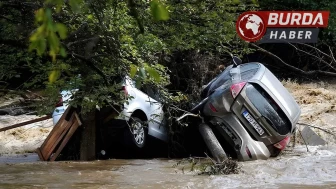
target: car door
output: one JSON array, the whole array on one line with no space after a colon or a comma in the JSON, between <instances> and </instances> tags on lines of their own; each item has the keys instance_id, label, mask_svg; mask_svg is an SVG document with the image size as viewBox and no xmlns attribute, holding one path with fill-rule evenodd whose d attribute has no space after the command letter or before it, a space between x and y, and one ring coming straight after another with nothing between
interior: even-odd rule
<instances>
[{"instance_id":1,"label":"car door","mask_svg":"<svg viewBox=\"0 0 336 189\"><path fill-rule=\"evenodd\" d=\"M168 139L167 134L167 129L165 126L165 121L164 116L163 105L160 101L160 96L158 90L156 90L152 87L146 86L145 85L143 91L147 92L148 100L147 98L146 103L149 103L149 108L148 112L150 116L149 119L149 129L148 131L149 135L150 135L165 141Z\"/></svg>"}]
</instances>

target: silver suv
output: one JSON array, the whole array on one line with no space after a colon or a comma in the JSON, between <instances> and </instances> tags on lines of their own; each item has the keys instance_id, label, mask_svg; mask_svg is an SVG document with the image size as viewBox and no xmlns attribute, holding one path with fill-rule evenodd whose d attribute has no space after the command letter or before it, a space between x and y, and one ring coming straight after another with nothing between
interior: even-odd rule
<instances>
[{"instance_id":1,"label":"silver suv","mask_svg":"<svg viewBox=\"0 0 336 189\"><path fill-rule=\"evenodd\" d=\"M125 95L130 97L123 107L116 117L113 115L114 111L107 112L107 115L110 114L103 122L102 124L107 127L118 128L130 128L125 130L127 135L132 142L134 147L140 149L144 148L147 142L148 135L152 136L163 141L168 141L168 136L166 128L164 122L164 113L162 109L162 104L156 100L157 95L154 90L148 87L141 90L137 89L134 81L130 77L126 76L123 80L122 90L124 91ZM68 106L68 101L71 100L72 92L68 91L61 91L62 97L60 101L57 105L52 115L53 119L53 123L56 124ZM76 90L72 91L75 92Z\"/></svg>"},{"instance_id":2,"label":"silver suv","mask_svg":"<svg viewBox=\"0 0 336 189\"><path fill-rule=\"evenodd\" d=\"M291 135L295 130L301 112L299 106L292 96L276 77L263 65L259 63L246 63L235 67L232 65L228 67L216 78L209 83L203 90L201 95L205 100L192 110L194 112L202 112L203 116L207 118L207 122L215 128L225 140L222 146L225 150L230 149L232 155L243 161L259 159L266 159L272 156L276 156L285 148L289 141Z\"/></svg>"}]
</instances>

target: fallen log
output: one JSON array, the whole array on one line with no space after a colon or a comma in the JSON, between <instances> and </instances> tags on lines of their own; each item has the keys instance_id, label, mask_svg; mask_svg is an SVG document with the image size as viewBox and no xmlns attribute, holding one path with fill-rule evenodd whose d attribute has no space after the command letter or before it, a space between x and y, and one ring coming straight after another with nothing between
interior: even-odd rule
<instances>
[{"instance_id":1,"label":"fallen log","mask_svg":"<svg viewBox=\"0 0 336 189\"><path fill-rule=\"evenodd\" d=\"M51 117L50 115L46 115L46 116L32 120L24 122L19 123L9 126L2 128L0 128L0 132L12 129L19 127L20 127L30 124L37 122L38 122L52 118Z\"/></svg>"},{"instance_id":2,"label":"fallen log","mask_svg":"<svg viewBox=\"0 0 336 189\"><path fill-rule=\"evenodd\" d=\"M202 122L199 126L199 131L204 140L214 159L217 163L221 163L228 158L225 152L214 134L212 130L207 124L203 123Z\"/></svg>"}]
</instances>

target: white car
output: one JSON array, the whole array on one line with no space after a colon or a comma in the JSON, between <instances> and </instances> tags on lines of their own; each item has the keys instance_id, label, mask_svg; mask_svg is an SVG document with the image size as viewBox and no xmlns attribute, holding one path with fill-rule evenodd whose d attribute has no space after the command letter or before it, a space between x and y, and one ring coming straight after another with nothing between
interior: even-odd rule
<instances>
[{"instance_id":1,"label":"white car","mask_svg":"<svg viewBox=\"0 0 336 189\"><path fill-rule=\"evenodd\" d=\"M158 100L158 94L152 89L147 87L141 90L137 89L133 80L129 77L125 77L122 88L126 95L132 96L124 106L117 118L115 118L108 122L112 127L125 127L130 128L125 131L130 135L133 142L134 147L141 149L145 147L147 140L147 136L149 135L166 142L168 141L168 135L167 130L165 126L164 119L164 113L162 109L162 104ZM57 105L52 115L54 125L56 124L66 109L68 105L67 101L69 101L72 95L70 91L61 91L62 98Z\"/></svg>"}]
</instances>

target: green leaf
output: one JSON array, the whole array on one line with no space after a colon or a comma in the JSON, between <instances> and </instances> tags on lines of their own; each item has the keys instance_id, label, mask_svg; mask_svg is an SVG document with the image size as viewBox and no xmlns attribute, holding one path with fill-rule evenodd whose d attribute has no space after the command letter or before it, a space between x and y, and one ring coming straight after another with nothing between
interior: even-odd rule
<instances>
[{"instance_id":1,"label":"green leaf","mask_svg":"<svg viewBox=\"0 0 336 189\"><path fill-rule=\"evenodd\" d=\"M42 38L38 40L37 47L36 47L38 55L41 55L45 52L46 48L46 40Z\"/></svg>"},{"instance_id":2,"label":"green leaf","mask_svg":"<svg viewBox=\"0 0 336 189\"><path fill-rule=\"evenodd\" d=\"M60 71L58 70L53 70L49 75L49 83L54 83L60 76Z\"/></svg>"},{"instance_id":3,"label":"green leaf","mask_svg":"<svg viewBox=\"0 0 336 189\"><path fill-rule=\"evenodd\" d=\"M45 18L45 12L43 8L41 8L37 10L35 14L36 21L38 22L42 22Z\"/></svg>"},{"instance_id":4,"label":"green leaf","mask_svg":"<svg viewBox=\"0 0 336 189\"><path fill-rule=\"evenodd\" d=\"M57 30L59 34L61 39L65 39L67 36L67 28L64 24L58 23L56 23L55 27L56 25L56 30Z\"/></svg>"},{"instance_id":5,"label":"green leaf","mask_svg":"<svg viewBox=\"0 0 336 189\"><path fill-rule=\"evenodd\" d=\"M233 3L236 4L240 4L240 0L233 0Z\"/></svg>"},{"instance_id":6,"label":"green leaf","mask_svg":"<svg viewBox=\"0 0 336 189\"><path fill-rule=\"evenodd\" d=\"M157 0L152 0L150 3L150 7L153 18L158 21L163 20L168 20L169 18L169 13L166 7L162 3Z\"/></svg>"},{"instance_id":7,"label":"green leaf","mask_svg":"<svg viewBox=\"0 0 336 189\"><path fill-rule=\"evenodd\" d=\"M139 72L140 70L139 75L141 79L142 77L142 80L145 80L146 78L146 69L144 67L140 67ZM144 64L145 66L148 64Z\"/></svg>"},{"instance_id":8,"label":"green leaf","mask_svg":"<svg viewBox=\"0 0 336 189\"><path fill-rule=\"evenodd\" d=\"M67 55L65 48L61 47L60 50L60 54L62 57L66 57Z\"/></svg>"},{"instance_id":9,"label":"green leaf","mask_svg":"<svg viewBox=\"0 0 336 189\"><path fill-rule=\"evenodd\" d=\"M86 17L91 20L93 19L93 15L91 14L90 14Z\"/></svg>"},{"instance_id":10,"label":"green leaf","mask_svg":"<svg viewBox=\"0 0 336 189\"><path fill-rule=\"evenodd\" d=\"M137 72L138 67L136 65L132 64L130 66L130 77L133 78L134 78L134 77Z\"/></svg>"},{"instance_id":11,"label":"green leaf","mask_svg":"<svg viewBox=\"0 0 336 189\"><path fill-rule=\"evenodd\" d=\"M45 16L45 20L47 23L47 29L51 31L54 31L55 27L54 26L52 15L52 13L51 9L47 8L46 11Z\"/></svg>"},{"instance_id":12,"label":"green leaf","mask_svg":"<svg viewBox=\"0 0 336 189\"><path fill-rule=\"evenodd\" d=\"M52 58L52 61L55 61L56 60L56 56L59 51L60 45L59 39L55 33L54 32L50 32L49 36L48 37L49 46L50 50L49 49L49 54Z\"/></svg>"},{"instance_id":13,"label":"green leaf","mask_svg":"<svg viewBox=\"0 0 336 189\"><path fill-rule=\"evenodd\" d=\"M161 77L159 73L156 69L152 68L153 67L146 66L145 69L147 73L148 73L150 77L154 79L154 81L159 82L161 81Z\"/></svg>"},{"instance_id":14,"label":"green leaf","mask_svg":"<svg viewBox=\"0 0 336 189\"><path fill-rule=\"evenodd\" d=\"M51 32L48 37L48 41L50 45L50 50L52 50L59 51L57 50L59 47L59 40L57 36L54 32Z\"/></svg>"}]
</instances>

